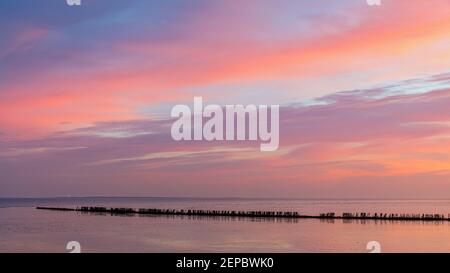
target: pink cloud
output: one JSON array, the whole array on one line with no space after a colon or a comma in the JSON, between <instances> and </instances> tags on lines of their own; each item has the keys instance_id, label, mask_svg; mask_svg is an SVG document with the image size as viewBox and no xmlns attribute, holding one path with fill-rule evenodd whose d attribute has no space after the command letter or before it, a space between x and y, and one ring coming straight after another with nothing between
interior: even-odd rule
<instances>
[{"instance_id":1,"label":"pink cloud","mask_svg":"<svg viewBox=\"0 0 450 273\"><path fill-rule=\"evenodd\" d=\"M107 192L134 195L163 195L169 192L182 195L191 192L211 196L237 192L242 196L266 196L276 194L280 196L359 196L362 187L357 186L353 192L349 185L371 181L369 186L378 194L384 189L395 190L400 197L404 195L398 185L404 185L407 180L416 181L410 186L424 190L418 179L442 181L449 174L450 166L450 115L447 110L450 105L450 89L445 89L419 94L394 95L377 98L376 94L386 94L385 88L337 93L323 98L329 104L314 106L291 105L283 107L281 111L280 150L274 153L261 153L257 145L244 142L229 143L215 142L174 142L170 137L170 120L149 121L143 120L101 123L89 127L63 132L41 139L1 143L3 152L0 157L8 181L23 181L15 185L3 185L11 191L20 192L29 180L23 170L33 171L38 182L55 188L49 192L60 193L65 190L71 189L80 194L92 188L97 193L106 193L101 185L108 188ZM448 185L442 183L435 188L417 195L446 190ZM430 81L446 81L445 74L435 77ZM57 184L62 176L66 184ZM374 181L379 181L379 189Z\"/></svg>"}]
</instances>

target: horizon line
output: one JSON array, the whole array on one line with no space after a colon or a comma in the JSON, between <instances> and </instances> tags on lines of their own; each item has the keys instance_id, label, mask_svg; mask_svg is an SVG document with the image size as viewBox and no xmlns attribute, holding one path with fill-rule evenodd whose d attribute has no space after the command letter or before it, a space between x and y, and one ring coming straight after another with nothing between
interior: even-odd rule
<instances>
[{"instance_id":1,"label":"horizon line","mask_svg":"<svg viewBox=\"0 0 450 273\"><path fill-rule=\"evenodd\" d=\"M353 198L313 198L291 197L242 197L222 196L224 197L216 196L212 197L196 196L123 196L93 195L91 196L87 195L85 196L43 196L35 197L31 196L21 197L14 196L10 197L0 196L0 199L76 199L99 198L111 198L124 199L128 198L143 199L147 198L162 199L208 199L212 200L217 199L224 199L237 200L241 199L248 200L303 200L308 201L321 200L340 201L338 200L355 201L450 201L450 197L448 198Z\"/></svg>"}]
</instances>

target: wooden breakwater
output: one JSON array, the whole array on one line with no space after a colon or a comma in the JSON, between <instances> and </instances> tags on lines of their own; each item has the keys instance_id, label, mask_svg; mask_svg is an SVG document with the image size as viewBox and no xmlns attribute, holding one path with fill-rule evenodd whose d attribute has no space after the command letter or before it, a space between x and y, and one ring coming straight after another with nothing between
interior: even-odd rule
<instances>
[{"instance_id":1,"label":"wooden breakwater","mask_svg":"<svg viewBox=\"0 0 450 273\"><path fill-rule=\"evenodd\" d=\"M93 207L62 208L56 207L37 207L37 209L45 210L66 211L88 212L93 213L127 214L137 214L160 215L175 215L198 216L218 216L241 217L262 217L285 218L299 218L302 216L297 213L299 212L265 211L241 211L219 210L200 210L190 209L186 210L182 209L178 210L174 209L156 209L152 208L148 209L119 208Z\"/></svg>"},{"instance_id":2,"label":"wooden breakwater","mask_svg":"<svg viewBox=\"0 0 450 273\"><path fill-rule=\"evenodd\" d=\"M152 208L148 209L118 208L94 207L60 208L62 207L37 207L37 209L44 210L66 211L70 211L90 213L105 213L115 215L131 215L135 214L142 215L163 215L186 216L208 216L231 217L273 218L284 218L297 219L301 218L322 219L377 220L408 221L450 221L450 213L446 216L442 214L408 214L386 213L344 213L340 215L333 213L322 213L318 215L303 215L293 211L245 211L223 210L207 210L185 209L160 209Z\"/></svg>"}]
</instances>

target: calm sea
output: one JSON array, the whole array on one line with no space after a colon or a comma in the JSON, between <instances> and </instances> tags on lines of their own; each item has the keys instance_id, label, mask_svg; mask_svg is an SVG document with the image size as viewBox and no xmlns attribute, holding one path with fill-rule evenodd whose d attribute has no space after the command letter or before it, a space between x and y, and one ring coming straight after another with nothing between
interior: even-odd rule
<instances>
[{"instance_id":1,"label":"calm sea","mask_svg":"<svg viewBox=\"0 0 450 273\"><path fill-rule=\"evenodd\" d=\"M417 213L450 213L450 200L317 200L237 199L163 198L69 198L15 199L0 199L0 252L67 252L66 245L70 240L80 242L82 252L368 252L366 246L369 241L378 241L381 245L381 252L450 252L450 222L408 222L340 220L328 221L313 219L283 220L227 218L222 217L152 216L117 216L38 210L35 206L50 206L73 207L86 205L114 207L194 209L253 210L296 211L303 214L316 214L324 212Z\"/></svg>"}]
</instances>

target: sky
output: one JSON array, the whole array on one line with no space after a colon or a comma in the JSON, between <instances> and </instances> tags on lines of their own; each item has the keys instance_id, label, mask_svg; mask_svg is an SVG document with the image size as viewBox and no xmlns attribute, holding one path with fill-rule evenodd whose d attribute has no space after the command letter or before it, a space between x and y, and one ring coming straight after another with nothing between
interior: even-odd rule
<instances>
[{"instance_id":1,"label":"sky","mask_svg":"<svg viewBox=\"0 0 450 273\"><path fill-rule=\"evenodd\" d=\"M450 2L446 0L383 0L381 6L368 6L365 0L250 0L246 1L172 0L156 1L82 0L82 6L67 6L64 0L17 0L0 2L0 197L82 196L176 196L229 197L338 198L450 198ZM261 152L257 143L243 141L225 142L176 142L170 136L170 109L177 104L192 105L194 96L202 96L205 104L280 104L280 146L276 152Z\"/></svg>"}]
</instances>

